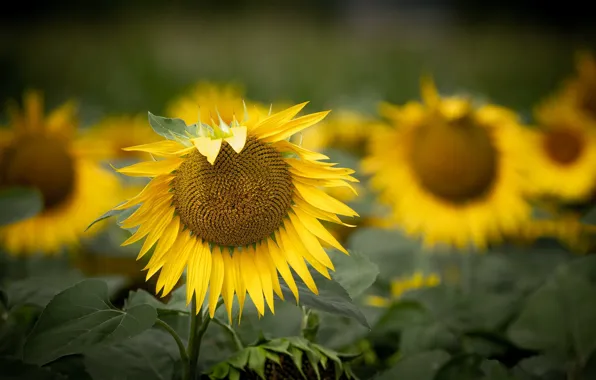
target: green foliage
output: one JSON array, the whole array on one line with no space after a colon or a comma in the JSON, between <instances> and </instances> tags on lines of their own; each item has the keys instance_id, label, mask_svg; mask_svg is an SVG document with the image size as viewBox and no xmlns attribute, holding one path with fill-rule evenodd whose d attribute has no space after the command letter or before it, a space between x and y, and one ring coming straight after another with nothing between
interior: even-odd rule
<instances>
[{"instance_id":1,"label":"green foliage","mask_svg":"<svg viewBox=\"0 0 596 380\"><path fill-rule=\"evenodd\" d=\"M187 131L186 123L182 119L174 118L167 118L155 115L150 112L148 114L149 122L153 130L158 134L163 137L167 139L175 139L177 136L182 137L186 137L186 129Z\"/></svg>"},{"instance_id":2,"label":"green foliage","mask_svg":"<svg viewBox=\"0 0 596 380\"><path fill-rule=\"evenodd\" d=\"M0 226L17 222L34 216L43 210L43 198L41 192L38 190L33 188L11 187L0 190L0 210L3 210L0 214Z\"/></svg>"},{"instance_id":3,"label":"green foliage","mask_svg":"<svg viewBox=\"0 0 596 380\"><path fill-rule=\"evenodd\" d=\"M335 271L331 275L333 279L339 283L348 293L350 298L354 299L359 296L375 282L379 273L378 265L372 262L368 256L359 251L351 251L349 256L337 250L329 251L329 255L335 267Z\"/></svg>"},{"instance_id":4,"label":"green foliage","mask_svg":"<svg viewBox=\"0 0 596 380\"><path fill-rule=\"evenodd\" d=\"M139 305L129 309L125 312L113 308L109 302L107 284L99 280L85 280L60 293L54 297L42 312L36 325L28 337L24 347L23 357L26 362L42 365L50 362L62 356L81 353L100 344L116 343L139 334L153 325L157 317L155 309L148 305Z\"/></svg>"},{"instance_id":5,"label":"green foliage","mask_svg":"<svg viewBox=\"0 0 596 380\"><path fill-rule=\"evenodd\" d=\"M365 327L369 327L367 320L360 310L352 301L347 291L336 281L326 279L317 273L312 273L318 288L318 295L312 293L301 279L297 278L295 281L298 288L299 298L300 305L307 306L322 311L352 318L356 320ZM282 281L280 281L282 291L286 300L291 300L295 298L288 286Z\"/></svg>"}]
</instances>

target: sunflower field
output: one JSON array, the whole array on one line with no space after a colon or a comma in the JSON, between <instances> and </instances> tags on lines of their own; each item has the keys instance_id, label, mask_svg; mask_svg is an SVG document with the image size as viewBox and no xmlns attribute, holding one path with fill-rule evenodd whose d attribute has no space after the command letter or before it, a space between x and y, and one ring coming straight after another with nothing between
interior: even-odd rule
<instances>
[{"instance_id":1,"label":"sunflower field","mask_svg":"<svg viewBox=\"0 0 596 380\"><path fill-rule=\"evenodd\" d=\"M37 13L23 7L0 17L0 257L0 379L63 380L268 380L596 380L596 48L593 28L576 27L565 34L562 14L557 25L509 14L481 19L464 0L448 5L431 1L413 5L380 1L312 2L284 6L238 0L197 5L190 2L107 2L86 7L71 1L42 6Z\"/></svg>"}]
</instances>

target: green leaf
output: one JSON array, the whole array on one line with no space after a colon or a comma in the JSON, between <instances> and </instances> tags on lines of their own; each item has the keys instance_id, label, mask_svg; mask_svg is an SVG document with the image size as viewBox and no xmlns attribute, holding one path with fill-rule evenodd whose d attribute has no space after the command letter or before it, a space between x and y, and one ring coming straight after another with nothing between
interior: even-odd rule
<instances>
[{"instance_id":1,"label":"green leaf","mask_svg":"<svg viewBox=\"0 0 596 380\"><path fill-rule=\"evenodd\" d=\"M436 374L434 380L476 380L483 379L484 373L481 369L483 358L477 355L462 354L452 357L449 361L444 364Z\"/></svg>"},{"instance_id":2,"label":"green leaf","mask_svg":"<svg viewBox=\"0 0 596 380\"><path fill-rule=\"evenodd\" d=\"M84 355L85 366L94 380L113 380L117 376L124 379L135 379L158 380L175 378L175 370L181 367L179 351L175 342L169 334L156 328L152 328L120 343L101 345L86 351Z\"/></svg>"},{"instance_id":3,"label":"green leaf","mask_svg":"<svg viewBox=\"0 0 596 380\"><path fill-rule=\"evenodd\" d=\"M84 277L78 271L70 271L62 274L53 274L42 276L34 276L10 283L5 290L8 302L7 305L10 310L20 306L29 305L45 307L55 295L76 283Z\"/></svg>"},{"instance_id":4,"label":"green leaf","mask_svg":"<svg viewBox=\"0 0 596 380\"><path fill-rule=\"evenodd\" d=\"M167 139L173 139L173 136L177 135L181 136L185 136L186 128L186 123L182 119L176 118L167 118L155 115L148 111L148 116L149 122L153 130L158 134Z\"/></svg>"},{"instance_id":5,"label":"green leaf","mask_svg":"<svg viewBox=\"0 0 596 380\"><path fill-rule=\"evenodd\" d=\"M139 305L146 304L155 308L160 316L173 313L176 314L181 313L186 314L190 314L190 307L186 305L186 290L185 286L181 286L171 293L171 297L166 305L148 292L142 289L135 291L131 291L125 305L125 310L126 310Z\"/></svg>"},{"instance_id":6,"label":"green leaf","mask_svg":"<svg viewBox=\"0 0 596 380\"><path fill-rule=\"evenodd\" d=\"M439 349L452 350L456 348L458 344L458 336L451 331L440 321L426 325L408 327L401 333L400 352L404 355L409 355L435 349Z\"/></svg>"},{"instance_id":7,"label":"green leaf","mask_svg":"<svg viewBox=\"0 0 596 380\"><path fill-rule=\"evenodd\" d=\"M46 368L41 368L37 366L25 363L15 358L4 358L0 357L0 380L66 380L67 378Z\"/></svg>"},{"instance_id":8,"label":"green leaf","mask_svg":"<svg viewBox=\"0 0 596 380\"><path fill-rule=\"evenodd\" d=\"M87 226L86 231L90 229L92 226L101 221L109 218L114 216L118 216L126 210L116 210L115 208L125 203L126 202L121 202L121 203L117 205L112 209L108 211L94 220Z\"/></svg>"},{"instance_id":9,"label":"green leaf","mask_svg":"<svg viewBox=\"0 0 596 380\"><path fill-rule=\"evenodd\" d=\"M1 190L0 191L0 210L3 210L0 214L0 226L12 223L35 216L43 210L43 197L40 191L34 188L15 187L11 187Z\"/></svg>"},{"instance_id":10,"label":"green leaf","mask_svg":"<svg viewBox=\"0 0 596 380\"><path fill-rule=\"evenodd\" d=\"M596 292L596 286L583 277L579 276L564 267L544 285L531 295L518 318L509 328L508 335L512 341L522 348L538 350L557 355L578 359L580 363L585 363L596 347L596 304L593 299Z\"/></svg>"},{"instance_id":11,"label":"green leaf","mask_svg":"<svg viewBox=\"0 0 596 380\"><path fill-rule=\"evenodd\" d=\"M322 311L347 317L353 318L366 327L370 327L365 317L359 309L353 302L346 290L336 281L327 279L317 273L312 273L317 285L319 292L318 296L312 293L301 279L297 278L295 280L299 292L300 304L306 306ZM292 292L280 277L281 288L285 298L289 300L294 299Z\"/></svg>"},{"instance_id":12,"label":"green leaf","mask_svg":"<svg viewBox=\"0 0 596 380\"><path fill-rule=\"evenodd\" d=\"M263 348L259 347L250 347L246 349L249 351L248 365L248 369L249 368L256 372L262 379L266 380L265 373L265 363L267 359L266 352Z\"/></svg>"},{"instance_id":13,"label":"green leaf","mask_svg":"<svg viewBox=\"0 0 596 380\"><path fill-rule=\"evenodd\" d=\"M351 251L349 256L337 250L334 250L328 253L335 267L335 271L331 273L332 278L340 284L348 293L353 300L360 295L374 283L379 273L378 265L370 261L369 257L358 251Z\"/></svg>"},{"instance_id":14,"label":"green leaf","mask_svg":"<svg viewBox=\"0 0 596 380\"><path fill-rule=\"evenodd\" d=\"M543 355L539 355L524 359L519 362L516 367L522 373L530 375L534 378L543 379L557 378L559 377L564 378L566 371L566 365L565 360L560 360L560 358L549 357Z\"/></svg>"},{"instance_id":15,"label":"green leaf","mask_svg":"<svg viewBox=\"0 0 596 380\"><path fill-rule=\"evenodd\" d=\"M482 380L516 380L516 378L510 374L508 369L504 365L499 362L495 360L486 360L482 362L480 368L484 373L484 377L482 377Z\"/></svg>"},{"instance_id":16,"label":"green leaf","mask_svg":"<svg viewBox=\"0 0 596 380\"><path fill-rule=\"evenodd\" d=\"M157 317L155 309L148 305L140 305L129 309L125 312L111 308L108 298L108 287L105 282L98 280L84 280L56 295L45 308L25 344L23 356L26 362L42 365L66 355L81 353L102 343L116 343L134 336L144 331L153 325Z\"/></svg>"},{"instance_id":17,"label":"green leaf","mask_svg":"<svg viewBox=\"0 0 596 380\"><path fill-rule=\"evenodd\" d=\"M390 369L379 376L376 380L395 380L399 379L426 380L433 380L438 370L448 361L450 356L447 352L439 350L432 350L405 357L401 359Z\"/></svg>"}]
</instances>

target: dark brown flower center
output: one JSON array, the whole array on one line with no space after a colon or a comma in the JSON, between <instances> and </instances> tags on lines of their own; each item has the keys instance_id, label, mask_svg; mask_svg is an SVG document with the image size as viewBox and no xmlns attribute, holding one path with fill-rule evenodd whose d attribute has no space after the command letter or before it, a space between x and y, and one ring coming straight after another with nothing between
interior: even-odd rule
<instances>
[{"instance_id":1,"label":"dark brown flower center","mask_svg":"<svg viewBox=\"0 0 596 380\"><path fill-rule=\"evenodd\" d=\"M548 156L557 163L563 165L570 165L576 161L581 155L584 149L584 141L579 133L569 128L558 128L546 132L544 136L543 145Z\"/></svg>"},{"instance_id":2,"label":"dark brown flower center","mask_svg":"<svg viewBox=\"0 0 596 380\"><path fill-rule=\"evenodd\" d=\"M462 204L480 199L490 191L497 176L498 162L498 155L487 130L474 124L471 119L463 119L449 123L439 119L420 127L414 132L410 155L411 167L421 186L436 197L454 204Z\"/></svg>"},{"instance_id":3,"label":"dark brown flower center","mask_svg":"<svg viewBox=\"0 0 596 380\"><path fill-rule=\"evenodd\" d=\"M213 166L197 151L193 151L179 168L173 181L174 197L174 204L183 224L198 236L209 242L224 246L241 246L253 244L269 236L281 225L291 206L293 191L292 177L282 156L275 148L254 138L249 137L243 150L238 155L225 141Z\"/></svg>"},{"instance_id":4,"label":"dark brown flower center","mask_svg":"<svg viewBox=\"0 0 596 380\"><path fill-rule=\"evenodd\" d=\"M596 83L592 83L587 86L586 90L582 94L580 104L581 109L585 112L592 118L596 119Z\"/></svg>"},{"instance_id":5,"label":"dark brown flower center","mask_svg":"<svg viewBox=\"0 0 596 380\"><path fill-rule=\"evenodd\" d=\"M44 209L50 209L66 201L74 188L75 174L74 163L64 142L56 138L42 136L33 138L29 136L15 141L0 151L0 187L17 186L33 187L39 189L44 198Z\"/></svg>"}]
</instances>

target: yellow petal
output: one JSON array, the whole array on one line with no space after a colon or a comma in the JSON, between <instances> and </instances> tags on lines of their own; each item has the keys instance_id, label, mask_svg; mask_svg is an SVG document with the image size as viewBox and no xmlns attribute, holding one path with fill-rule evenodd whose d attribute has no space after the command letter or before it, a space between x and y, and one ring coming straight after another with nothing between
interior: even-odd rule
<instances>
[{"instance_id":1,"label":"yellow petal","mask_svg":"<svg viewBox=\"0 0 596 380\"><path fill-rule=\"evenodd\" d=\"M156 286L156 292L162 291L161 297L168 295L180 278L188 262L190 251L195 248L196 241L195 237L191 237L189 231L183 231L180 236L167 254L169 256L162 268Z\"/></svg>"},{"instance_id":2,"label":"yellow petal","mask_svg":"<svg viewBox=\"0 0 596 380\"><path fill-rule=\"evenodd\" d=\"M346 225L333 213L332 213L318 209L307 202L299 196L295 196L293 200L296 205L293 207L298 207L310 215L316 218L327 221Z\"/></svg>"},{"instance_id":3,"label":"yellow petal","mask_svg":"<svg viewBox=\"0 0 596 380\"><path fill-rule=\"evenodd\" d=\"M293 246L291 241L288 236L286 231L282 228L279 228L275 234L278 245L281 240L281 251L286 260L293 269L313 293L318 294L318 291L315 283L302 256L298 254Z\"/></svg>"},{"instance_id":4,"label":"yellow petal","mask_svg":"<svg viewBox=\"0 0 596 380\"><path fill-rule=\"evenodd\" d=\"M278 151L283 152L289 152L297 154L300 157L305 160L325 160L330 158L323 154L306 149L290 142L285 140L281 140L273 144L273 145Z\"/></svg>"},{"instance_id":5,"label":"yellow petal","mask_svg":"<svg viewBox=\"0 0 596 380\"><path fill-rule=\"evenodd\" d=\"M232 314L233 300L235 285L235 266L232 258L226 248L226 250L222 253L223 258L224 272L224 280L222 288L222 295L226 309L228 315L229 323L232 324ZM214 247L214 252L220 251L219 245Z\"/></svg>"},{"instance_id":6,"label":"yellow petal","mask_svg":"<svg viewBox=\"0 0 596 380\"><path fill-rule=\"evenodd\" d=\"M275 241L268 237L267 242L268 252L272 261L282 277L292 292L297 302L299 301L299 295L296 283L291 272L287 262L283 256L281 250L278 246Z\"/></svg>"},{"instance_id":7,"label":"yellow petal","mask_svg":"<svg viewBox=\"0 0 596 380\"><path fill-rule=\"evenodd\" d=\"M199 137L192 140L193 143L199 152L201 154L206 157L209 163L213 165L218 155L221 148L222 143L222 139L212 139L208 137Z\"/></svg>"},{"instance_id":8,"label":"yellow petal","mask_svg":"<svg viewBox=\"0 0 596 380\"><path fill-rule=\"evenodd\" d=\"M433 107L439 104L440 98L436 86L432 77L426 75L421 77L421 90L422 98L424 102L427 106Z\"/></svg>"},{"instance_id":9,"label":"yellow petal","mask_svg":"<svg viewBox=\"0 0 596 380\"><path fill-rule=\"evenodd\" d=\"M249 248L240 253L242 269L241 274L247 290L260 315L264 315L264 301L262 288L260 279L260 275L255 264L254 253L254 249Z\"/></svg>"},{"instance_id":10,"label":"yellow petal","mask_svg":"<svg viewBox=\"0 0 596 380\"><path fill-rule=\"evenodd\" d=\"M72 136L76 128L75 117L77 107L75 101L69 101L52 111L46 119L46 129L48 132L61 134L63 136Z\"/></svg>"},{"instance_id":11,"label":"yellow petal","mask_svg":"<svg viewBox=\"0 0 596 380\"><path fill-rule=\"evenodd\" d=\"M309 215L300 209L295 207L293 210L300 220L305 227L313 234L330 245L343 252L347 255L348 251L333 237L317 219Z\"/></svg>"},{"instance_id":12,"label":"yellow petal","mask_svg":"<svg viewBox=\"0 0 596 380\"><path fill-rule=\"evenodd\" d=\"M235 271L235 279L234 284L239 306L238 323L240 323L243 311L246 294L247 289L243 279L242 272L241 253L238 248L234 248L232 259L234 263Z\"/></svg>"},{"instance_id":13,"label":"yellow petal","mask_svg":"<svg viewBox=\"0 0 596 380\"><path fill-rule=\"evenodd\" d=\"M158 156L164 156L175 155L180 151L185 149L186 147L178 142L173 140L162 140L157 142L123 148L122 150L127 151L137 151L146 152Z\"/></svg>"},{"instance_id":14,"label":"yellow petal","mask_svg":"<svg viewBox=\"0 0 596 380\"><path fill-rule=\"evenodd\" d=\"M120 205L114 208L114 210L123 210L153 198L156 194L160 194L161 192L169 187L169 184L174 177L172 176L159 176L152 179L143 189L139 194Z\"/></svg>"},{"instance_id":15,"label":"yellow petal","mask_svg":"<svg viewBox=\"0 0 596 380\"><path fill-rule=\"evenodd\" d=\"M32 132L42 132L44 126L42 121L43 119L43 114L44 102L42 93L38 91L27 91L24 96L24 112L27 119L27 124Z\"/></svg>"},{"instance_id":16,"label":"yellow petal","mask_svg":"<svg viewBox=\"0 0 596 380\"><path fill-rule=\"evenodd\" d=\"M137 257L137 261L138 260L143 257L156 242L161 238L163 233L172 220L173 217L176 210L172 207L168 213L162 218L158 220L157 224L153 227L147 236L139 253Z\"/></svg>"},{"instance_id":17,"label":"yellow petal","mask_svg":"<svg viewBox=\"0 0 596 380\"><path fill-rule=\"evenodd\" d=\"M150 161L142 162L116 170L120 173L135 177L153 177L170 173L177 169L184 160L181 158L170 158L158 161Z\"/></svg>"},{"instance_id":18,"label":"yellow petal","mask_svg":"<svg viewBox=\"0 0 596 380\"><path fill-rule=\"evenodd\" d=\"M331 279L327 269L324 265L314 258L312 254L306 249L304 245L301 241L292 224L291 221L286 220L284 224L286 235L288 238L293 250L297 256L304 258L313 268L324 276L328 279Z\"/></svg>"},{"instance_id":19,"label":"yellow petal","mask_svg":"<svg viewBox=\"0 0 596 380\"><path fill-rule=\"evenodd\" d=\"M158 242L153 254L144 270L146 270L157 265L157 263L161 262L166 252L168 252L177 238L180 224L180 220L178 216L175 216L168 225L163 232Z\"/></svg>"},{"instance_id":20,"label":"yellow petal","mask_svg":"<svg viewBox=\"0 0 596 380\"><path fill-rule=\"evenodd\" d=\"M322 210L346 216L358 216L358 214L348 206L332 197L324 192L316 188L302 184L298 181L294 181L294 186L305 201Z\"/></svg>"},{"instance_id":21,"label":"yellow petal","mask_svg":"<svg viewBox=\"0 0 596 380\"><path fill-rule=\"evenodd\" d=\"M231 130L233 136L224 139L232 148L236 153L240 153L245 145L247 137L247 129L244 125L240 127L232 127Z\"/></svg>"},{"instance_id":22,"label":"yellow petal","mask_svg":"<svg viewBox=\"0 0 596 380\"><path fill-rule=\"evenodd\" d=\"M221 253L219 248L215 249L211 253L212 264L211 271L209 295L209 313L211 318L213 318L219 298L220 294L221 294L224 281L224 260Z\"/></svg>"},{"instance_id":23,"label":"yellow petal","mask_svg":"<svg viewBox=\"0 0 596 380\"><path fill-rule=\"evenodd\" d=\"M262 289L265 299L272 313L275 313L274 306L274 297L273 299L274 284L273 277L271 272L272 266L276 276L277 274L269 259L268 253L263 251L263 244L259 243L257 247L256 252L254 258L256 268L260 276ZM278 280L277 283L277 287L279 287L279 291L281 294L281 290Z\"/></svg>"},{"instance_id":24,"label":"yellow petal","mask_svg":"<svg viewBox=\"0 0 596 380\"><path fill-rule=\"evenodd\" d=\"M264 134L271 133L276 133L280 131L280 127L295 116L297 114L309 103L304 101L304 103L298 104L280 112L274 114L258 122L251 131L259 137Z\"/></svg>"},{"instance_id":25,"label":"yellow petal","mask_svg":"<svg viewBox=\"0 0 596 380\"><path fill-rule=\"evenodd\" d=\"M165 217L169 211L169 208L164 208L163 210L159 210L154 214L152 215L150 219L139 227L136 232L135 232L126 240L120 246L126 246L134 243L138 241L144 237L152 230L154 226L158 224L161 218Z\"/></svg>"},{"instance_id":26,"label":"yellow petal","mask_svg":"<svg viewBox=\"0 0 596 380\"><path fill-rule=\"evenodd\" d=\"M208 290L212 267L212 255L208 243L199 241L195 250L194 253L197 257L195 270L197 274L194 282L195 296L196 294L197 313L199 312L204 302ZM217 292L217 297L220 295Z\"/></svg>"},{"instance_id":27,"label":"yellow petal","mask_svg":"<svg viewBox=\"0 0 596 380\"><path fill-rule=\"evenodd\" d=\"M121 228L129 229L144 223L151 218L158 212L162 212L166 209L174 209L171 206L171 202L173 197L172 193L167 192L163 195L161 194L157 195L143 203L140 207L121 223Z\"/></svg>"},{"instance_id":28,"label":"yellow petal","mask_svg":"<svg viewBox=\"0 0 596 380\"><path fill-rule=\"evenodd\" d=\"M298 217L292 212L290 212L289 216L293 226L294 227L299 238L311 255L318 261L326 267L334 271L334 267L332 261L322 247L320 243L316 237L306 229Z\"/></svg>"},{"instance_id":29,"label":"yellow petal","mask_svg":"<svg viewBox=\"0 0 596 380\"><path fill-rule=\"evenodd\" d=\"M328 115L330 111L324 111L303 116L288 122L282 126L276 131L261 135L260 138L265 142L274 142L286 139L294 134L303 130L319 122L323 119Z\"/></svg>"}]
</instances>

